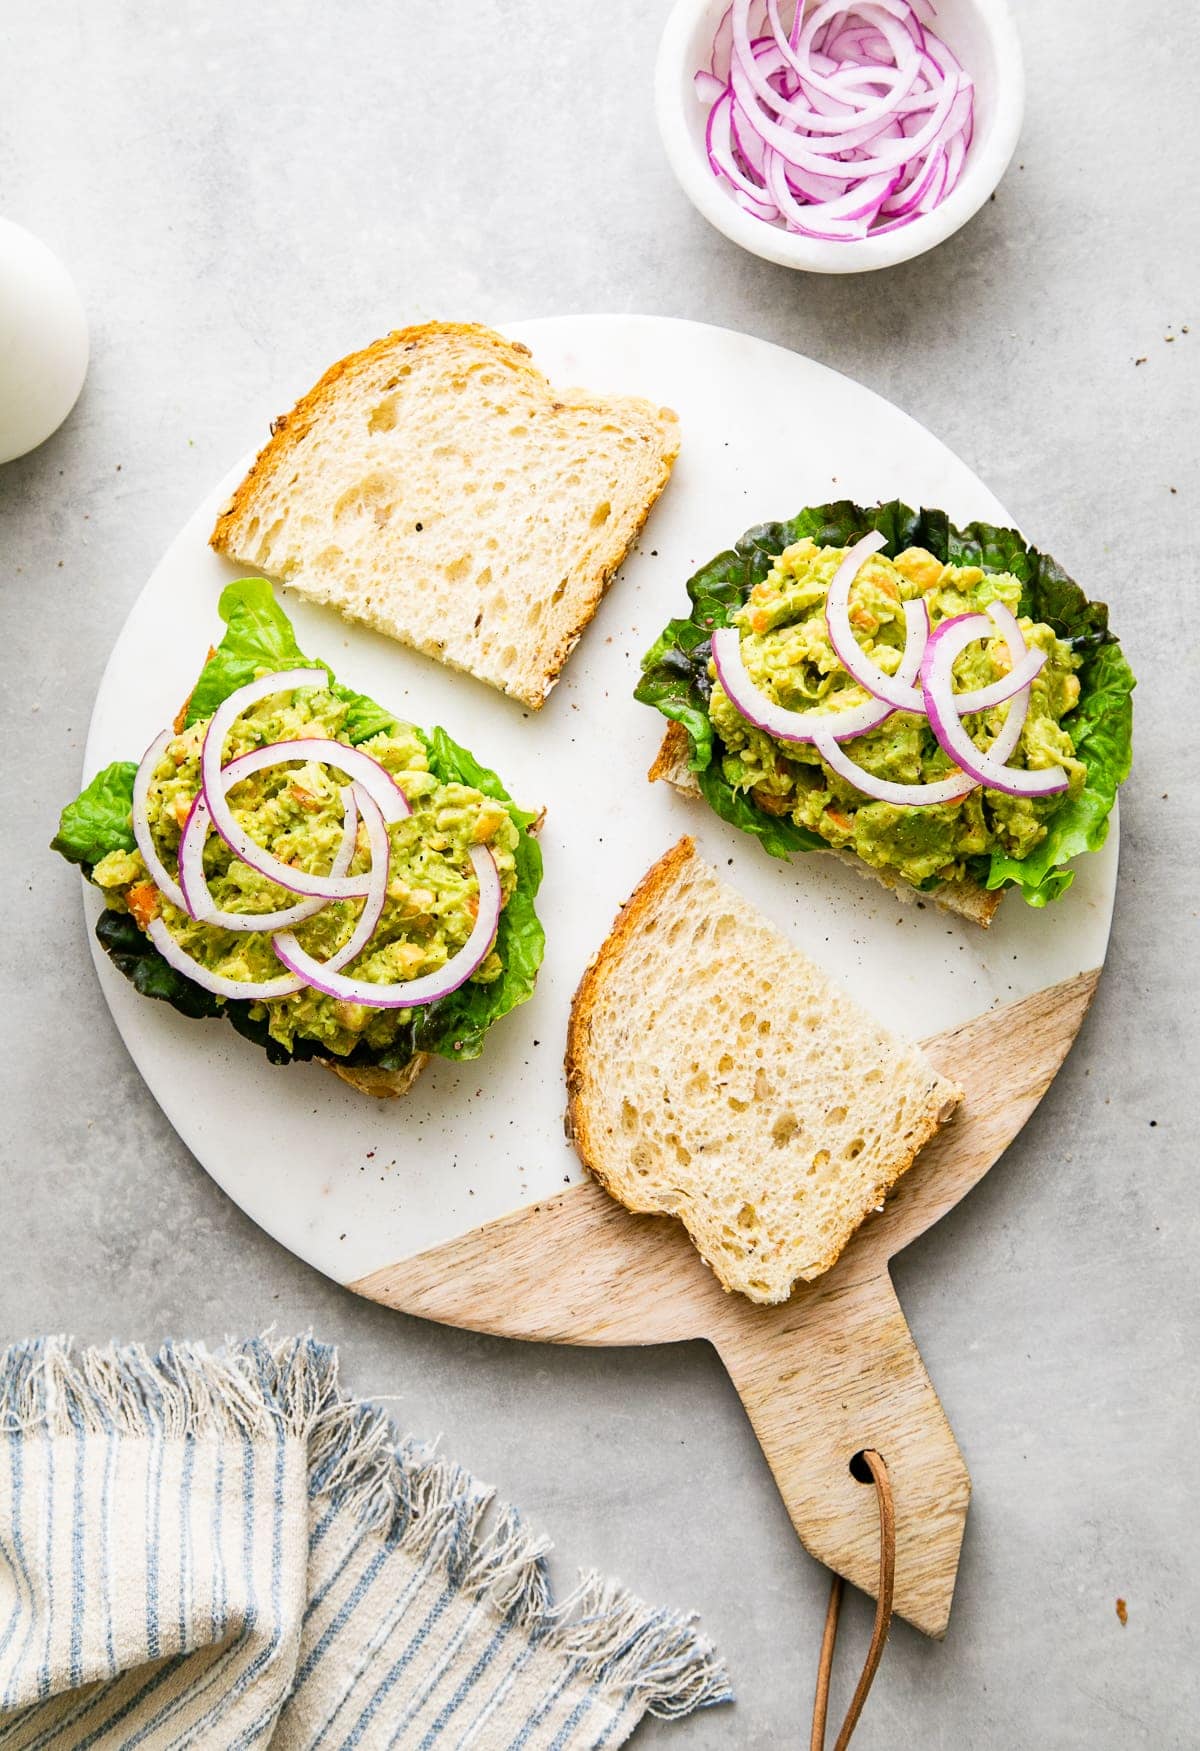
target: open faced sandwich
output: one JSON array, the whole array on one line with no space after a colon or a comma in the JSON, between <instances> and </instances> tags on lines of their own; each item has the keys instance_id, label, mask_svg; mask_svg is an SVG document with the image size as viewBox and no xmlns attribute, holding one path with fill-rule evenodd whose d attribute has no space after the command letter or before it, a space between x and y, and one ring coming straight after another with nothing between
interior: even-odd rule
<instances>
[{"instance_id":1,"label":"open faced sandwich","mask_svg":"<svg viewBox=\"0 0 1200 1751\"><path fill-rule=\"evenodd\" d=\"M922 893L986 927L1009 887L1035 907L1057 898L1072 882L1069 859L1102 845L1118 787L1130 769L1133 677L1101 604L1090 601L1051 557L1028 545L1016 531L975 523L958 530L940 511L913 511L896 501L868 509L843 501L805 510L788 522L757 526L690 579L691 614L670 624L645 658L637 695L672 721L651 775L703 796L711 808L780 857L807 850L836 851L897 890Z\"/></svg>"},{"instance_id":2,"label":"open faced sandwich","mask_svg":"<svg viewBox=\"0 0 1200 1751\"><path fill-rule=\"evenodd\" d=\"M96 935L116 966L141 991L196 1019L224 1016L275 1063L317 1059L362 1091L380 1095L405 1092L431 1052L457 1059L478 1056L490 1025L531 995L544 945L534 903L542 866L529 815L514 805L498 779L440 729L424 732L336 680L327 666L304 656L266 580L246 579L227 586L218 605L227 628L173 726L156 736L141 761L110 764L63 812L54 848L81 868L105 896Z\"/></svg>"},{"instance_id":3,"label":"open faced sandwich","mask_svg":"<svg viewBox=\"0 0 1200 1751\"><path fill-rule=\"evenodd\" d=\"M633 1211L678 1217L723 1285L763 1304L785 1301L797 1280L813 1280L833 1266L851 1237L958 1106L962 1094L914 1045L888 1032L711 869L685 837L649 870L578 986L567 1045L568 1126L583 1163L617 1200Z\"/></svg>"},{"instance_id":4,"label":"open faced sandwich","mask_svg":"<svg viewBox=\"0 0 1200 1751\"><path fill-rule=\"evenodd\" d=\"M676 416L640 398L552 387L531 361L528 348L479 325L433 322L396 332L334 365L294 409L274 422L270 440L218 519L210 540L218 552L505 691L533 708L540 707L667 480L680 444Z\"/></svg>"}]
</instances>

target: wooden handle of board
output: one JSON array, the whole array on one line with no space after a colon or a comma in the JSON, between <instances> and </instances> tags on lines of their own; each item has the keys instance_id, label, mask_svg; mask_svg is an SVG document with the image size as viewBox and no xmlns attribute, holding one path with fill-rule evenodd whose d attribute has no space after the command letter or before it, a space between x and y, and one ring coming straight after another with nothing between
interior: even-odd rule
<instances>
[{"instance_id":1,"label":"wooden handle of board","mask_svg":"<svg viewBox=\"0 0 1200 1751\"><path fill-rule=\"evenodd\" d=\"M868 1592L878 1574L878 1528L873 1491L850 1476L849 1459L869 1446L881 1452L895 1484L898 1541L895 1610L925 1632L939 1637L946 1629L970 1491L969 1476L896 1300L886 1261L963 1197L1009 1144L1047 1088L1083 1018L1100 973L1091 969L924 1042L935 1064L965 1088L964 1107L900 1182L883 1213L866 1222L832 1271L773 1310L724 1293L696 1256L681 1226L665 1216L632 1216L589 1179L350 1284L357 1292L410 1313L478 1330L526 1339L591 1344L639 1344L706 1338L715 1343L738 1389L802 1541L815 1556Z\"/></svg>"},{"instance_id":2,"label":"wooden handle of board","mask_svg":"<svg viewBox=\"0 0 1200 1751\"><path fill-rule=\"evenodd\" d=\"M870 1447L884 1456L894 1491L897 1528L895 1610L929 1636L941 1637L947 1626L970 1493L969 1474L886 1273L858 1279L836 1271L777 1309L752 1308L732 1297L713 1340L744 1405L801 1541L815 1557L873 1596L879 1575L879 1524L874 1491L855 1478L849 1462Z\"/></svg>"}]
</instances>

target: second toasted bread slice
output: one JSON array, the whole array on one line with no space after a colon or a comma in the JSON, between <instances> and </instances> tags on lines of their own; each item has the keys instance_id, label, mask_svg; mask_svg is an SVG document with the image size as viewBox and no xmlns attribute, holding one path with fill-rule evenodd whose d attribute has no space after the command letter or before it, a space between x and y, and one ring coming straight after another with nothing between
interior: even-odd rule
<instances>
[{"instance_id":1,"label":"second toasted bread slice","mask_svg":"<svg viewBox=\"0 0 1200 1751\"><path fill-rule=\"evenodd\" d=\"M813 1280L832 1266L866 1215L877 1206L962 1099L919 1049L881 1026L759 913L717 877L685 837L652 868L623 910L575 995L566 1052L570 1129L582 1160L614 1197L634 1211L677 1215L724 1286L762 1304L785 1301L797 1280Z\"/></svg>"}]
</instances>

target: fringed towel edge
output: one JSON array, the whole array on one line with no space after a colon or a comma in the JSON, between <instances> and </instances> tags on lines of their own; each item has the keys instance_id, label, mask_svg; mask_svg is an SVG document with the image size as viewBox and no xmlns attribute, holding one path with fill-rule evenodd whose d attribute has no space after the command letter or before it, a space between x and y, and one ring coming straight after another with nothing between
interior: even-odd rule
<instances>
[{"instance_id":1,"label":"fringed towel edge","mask_svg":"<svg viewBox=\"0 0 1200 1751\"><path fill-rule=\"evenodd\" d=\"M65 1336L32 1340L0 1351L0 1435L61 1437L115 1433L134 1437L255 1439L282 1431L307 1444L309 1492L348 1512L417 1559L436 1551L451 1586L527 1632L534 1643L568 1657L585 1680L636 1697L650 1714L669 1719L734 1699L724 1664L690 1615L650 1607L623 1587L589 1571L568 1598L555 1602L546 1560L551 1541L527 1530L519 1515L465 1470L412 1439L401 1439L387 1413L341 1391L337 1351L308 1337L280 1340L267 1336L226 1345L216 1354L200 1343L166 1343L155 1355L141 1345L78 1349Z\"/></svg>"}]
</instances>

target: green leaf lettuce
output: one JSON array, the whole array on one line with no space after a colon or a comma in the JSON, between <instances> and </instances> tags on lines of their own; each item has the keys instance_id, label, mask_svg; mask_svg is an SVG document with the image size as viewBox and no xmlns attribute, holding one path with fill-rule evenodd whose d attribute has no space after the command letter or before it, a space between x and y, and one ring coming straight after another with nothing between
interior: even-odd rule
<instances>
[{"instance_id":1,"label":"green leaf lettuce","mask_svg":"<svg viewBox=\"0 0 1200 1751\"><path fill-rule=\"evenodd\" d=\"M115 850L133 851L135 843L131 823L132 789L137 767L136 762L115 762L97 774L83 792L62 811L58 831L50 847L69 861L82 865L86 873L108 853Z\"/></svg>"}]
</instances>

